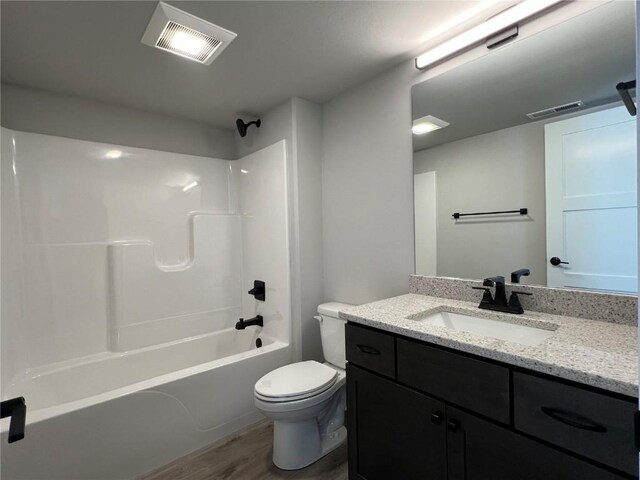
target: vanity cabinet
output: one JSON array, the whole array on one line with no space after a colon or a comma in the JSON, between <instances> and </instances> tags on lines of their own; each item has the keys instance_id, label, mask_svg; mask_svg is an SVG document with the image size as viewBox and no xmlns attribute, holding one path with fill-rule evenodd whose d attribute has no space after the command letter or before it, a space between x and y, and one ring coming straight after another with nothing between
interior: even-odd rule
<instances>
[{"instance_id":1,"label":"vanity cabinet","mask_svg":"<svg viewBox=\"0 0 640 480\"><path fill-rule=\"evenodd\" d=\"M363 328L353 328L349 326L345 328L346 348L346 353L347 357L352 363L376 372L378 374L391 378L395 378L396 374L395 361L396 363L395 342L394 337L385 333Z\"/></svg>"},{"instance_id":2,"label":"vanity cabinet","mask_svg":"<svg viewBox=\"0 0 640 480\"><path fill-rule=\"evenodd\" d=\"M447 430L448 480L619 480L625 477L607 471L516 433L453 407L447 406Z\"/></svg>"},{"instance_id":3,"label":"vanity cabinet","mask_svg":"<svg viewBox=\"0 0 640 480\"><path fill-rule=\"evenodd\" d=\"M401 479L412 480L443 480L447 479L445 405L441 402L395 383L385 378L349 364L347 368L347 393L349 401L348 410L357 411L348 427L349 467L351 479L379 480ZM357 455L350 454L357 451Z\"/></svg>"},{"instance_id":4,"label":"vanity cabinet","mask_svg":"<svg viewBox=\"0 0 640 480\"><path fill-rule=\"evenodd\" d=\"M354 480L405 480L418 479L441 480L606 480L638 478L638 457L633 445L633 412L637 409L635 400L533 373L482 358L350 323L346 325L347 359L347 424L349 439L349 479Z\"/></svg>"},{"instance_id":5,"label":"vanity cabinet","mask_svg":"<svg viewBox=\"0 0 640 480\"><path fill-rule=\"evenodd\" d=\"M445 399L454 404L465 407L502 423L508 423L510 419L510 371L506 367L460 355L454 355L444 350L428 346L419 342L398 338L397 343L397 380L402 383Z\"/></svg>"},{"instance_id":6,"label":"vanity cabinet","mask_svg":"<svg viewBox=\"0 0 640 480\"><path fill-rule=\"evenodd\" d=\"M637 472L638 464L638 456L633 446L630 425L637 408L636 404L606 395L559 383L521 372L514 372L514 425L516 429L553 444L629 473Z\"/></svg>"}]
</instances>

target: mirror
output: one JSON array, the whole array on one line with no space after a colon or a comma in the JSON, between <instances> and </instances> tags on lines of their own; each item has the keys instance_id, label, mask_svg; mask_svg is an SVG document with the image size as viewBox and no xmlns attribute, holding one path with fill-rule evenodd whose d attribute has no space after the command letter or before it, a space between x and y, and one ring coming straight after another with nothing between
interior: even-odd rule
<instances>
[{"instance_id":1,"label":"mirror","mask_svg":"<svg viewBox=\"0 0 640 480\"><path fill-rule=\"evenodd\" d=\"M492 50L487 54L412 87L416 269L416 274L478 279L503 274L509 282L511 272L524 268L530 269L530 275L520 277L521 283L628 293L637 293L637 268L636 119L621 100L618 84L635 80L635 18L633 2L610 2L521 40L515 39ZM635 88L625 83L625 88L635 103ZM416 135L416 129L428 130L439 125L446 126Z\"/></svg>"}]
</instances>

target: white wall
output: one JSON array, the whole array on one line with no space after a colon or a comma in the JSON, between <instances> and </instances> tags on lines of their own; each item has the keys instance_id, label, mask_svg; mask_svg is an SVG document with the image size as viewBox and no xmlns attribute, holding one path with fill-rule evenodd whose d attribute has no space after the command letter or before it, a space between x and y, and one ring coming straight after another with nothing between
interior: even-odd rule
<instances>
[{"instance_id":1,"label":"white wall","mask_svg":"<svg viewBox=\"0 0 640 480\"><path fill-rule=\"evenodd\" d=\"M298 98L294 98L294 139L296 176L298 180L297 193L298 242L299 260L301 332L302 360L312 359L323 360L320 338L319 323L313 318L317 313L317 308L324 300L323 279L322 230L322 109L320 105Z\"/></svg>"},{"instance_id":2,"label":"white wall","mask_svg":"<svg viewBox=\"0 0 640 480\"><path fill-rule=\"evenodd\" d=\"M317 311L317 307L323 300L322 229L321 178L321 106L299 98L291 98L261 117L261 128L250 127L246 138L236 137L238 154L242 156L282 139L286 139L289 177L290 211L290 249L292 276L292 332L296 358L322 360L319 326L313 318Z\"/></svg>"},{"instance_id":3,"label":"white wall","mask_svg":"<svg viewBox=\"0 0 640 480\"><path fill-rule=\"evenodd\" d=\"M414 178L414 208L415 252L415 273L424 276L434 276L438 275L437 264L437 176L435 171L429 171L422 173L415 173Z\"/></svg>"},{"instance_id":4,"label":"white wall","mask_svg":"<svg viewBox=\"0 0 640 480\"><path fill-rule=\"evenodd\" d=\"M503 275L520 268L527 267L531 269L531 274L526 283L546 285L545 161L544 152L544 121L509 128L437 146L414 153L414 172L418 174L433 171L437 174L437 275L464 278L482 278L495 275ZM490 211L523 208L529 208L529 215L486 220L463 220L456 222L450 217L455 212Z\"/></svg>"},{"instance_id":5,"label":"white wall","mask_svg":"<svg viewBox=\"0 0 640 480\"><path fill-rule=\"evenodd\" d=\"M381 76L324 104L323 117L323 193L324 285L325 299L356 304L360 304L404 293L408 290L408 276L414 270L413 233L413 187L410 86L414 71L410 65L404 64Z\"/></svg>"},{"instance_id":6,"label":"white wall","mask_svg":"<svg viewBox=\"0 0 640 480\"><path fill-rule=\"evenodd\" d=\"M220 129L198 122L146 112L20 86L3 83L0 87L1 103L1 123L3 127L21 131L37 133L172 152L226 159L237 159L233 131Z\"/></svg>"},{"instance_id":7,"label":"white wall","mask_svg":"<svg viewBox=\"0 0 640 480\"><path fill-rule=\"evenodd\" d=\"M383 74L336 97L323 106L323 227L325 299L354 303L366 302L408 292L408 275L414 271L413 192L410 86L489 53L485 46L480 46L422 73L416 70L411 58ZM604 3L603 2L571 2L522 26L518 41ZM424 50L449 36L461 32L477 19L450 29L443 36L432 38Z\"/></svg>"}]
</instances>

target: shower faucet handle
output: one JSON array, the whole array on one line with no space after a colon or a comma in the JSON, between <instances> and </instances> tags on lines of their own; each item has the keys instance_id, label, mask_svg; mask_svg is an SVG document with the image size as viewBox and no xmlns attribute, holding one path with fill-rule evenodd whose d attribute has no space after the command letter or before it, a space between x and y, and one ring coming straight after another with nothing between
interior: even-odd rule
<instances>
[{"instance_id":1,"label":"shower faucet handle","mask_svg":"<svg viewBox=\"0 0 640 480\"><path fill-rule=\"evenodd\" d=\"M254 288L248 291L248 294L253 295L255 299L261 301L265 301L266 297L266 285L264 281L254 280Z\"/></svg>"},{"instance_id":2,"label":"shower faucet handle","mask_svg":"<svg viewBox=\"0 0 640 480\"><path fill-rule=\"evenodd\" d=\"M0 417L2 418L11 417L8 435L8 443L12 443L23 439L25 435L26 409L26 403L24 397L19 397L3 401L0 403Z\"/></svg>"}]
</instances>

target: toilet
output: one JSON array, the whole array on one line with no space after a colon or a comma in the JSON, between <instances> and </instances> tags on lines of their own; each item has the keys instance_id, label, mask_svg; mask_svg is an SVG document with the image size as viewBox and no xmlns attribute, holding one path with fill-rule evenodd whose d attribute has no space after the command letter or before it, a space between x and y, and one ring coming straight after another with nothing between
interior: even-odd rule
<instances>
[{"instance_id":1,"label":"toilet","mask_svg":"<svg viewBox=\"0 0 640 480\"><path fill-rule=\"evenodd\" d=\"M308 466L341 445L346 439L347 433L344 423L346 403L346 376L345 337L344 333L345 321L339 318L339 311L352 305L333 302L319 305L318 310L319 315L315 317L320 323L322 346L325 362L305 361L284 366L272 371L261 378L255 385L255 406L266 416L274 421L273 463L282 470L295 470Z\"/></svg>"}]
</instances>

